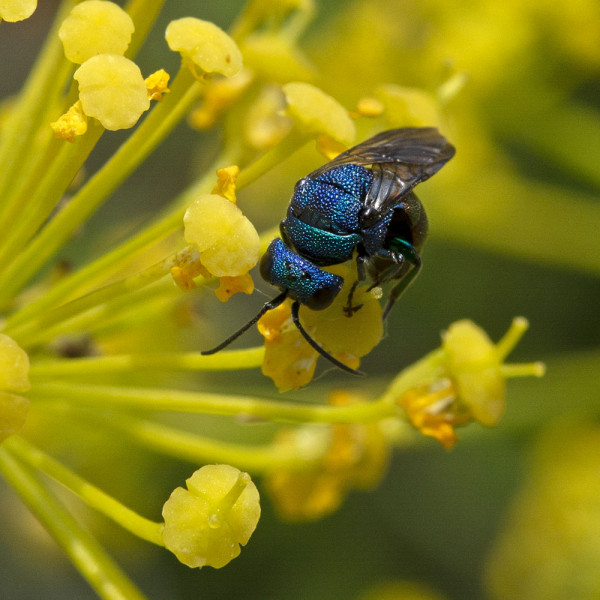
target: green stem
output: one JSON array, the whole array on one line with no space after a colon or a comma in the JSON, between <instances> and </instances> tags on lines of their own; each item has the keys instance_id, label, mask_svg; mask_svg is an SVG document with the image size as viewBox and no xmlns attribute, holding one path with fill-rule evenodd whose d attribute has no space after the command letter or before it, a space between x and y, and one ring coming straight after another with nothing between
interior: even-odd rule
<instances>
[{"instance_id":1,"label":"green stem","mask_svg":"<svg viewBox=\"0 0 600 600\"><path fill-rule=\"evenodd\" d=\"M195 464L217 463L234 465L239 468L256 474L260 474L275 468L291 468L296 470L308 467L318 458L313 454L304 456L295 448L288 450L279 445L271 444L262 446L230 443L183 431L161 424L146 420L119 415L118 419L100 414L87 411L82 414L82 418L104 427L111 431L118 430L121 434L150 449L181 460L185 460Z\"/></svg>"},{"instance_id":2,"label":"green stem","mask_svg":"<svg viewBox=\"0 0 600 600\"><path fill-rule=\"evenodd\" d=\"M6 328L16 328L28 322L31 318L53 306L59 305L67 299L74 296L79 292L83 293L93 287L94 283L105 280L122 265L136 256L138 252L147 248L151 245L159 242L180 228L183 216L183 210L179 210L158 221L112 251L58 282L44 294L9 317L6 322Z\"/></svg>"},{"instance_id":3,"label":"green stem","mask_svg":"<svg viewBox=\"0 0 600 600\"><path fill-rule=\"evenodd\" d=\"M50 161L44 164L42 160L38 161L36 169L43 169L38 178L34 169L29 175L28 180L21 193L16 196L14 204L15 211L8 211L7 218L11 226L7 227L0 251L0 264L7 264L7 278L13 270L11 262L27 244L58 204L62 196L104 132L104 128L97 123L92 122L86 135L80 137L73 143L68 143L62 140L52 140L48 147ZM1 302L8 300L10 296L4 296L0 293Z\"/></svg>"},{"instance_id":4,"label":"green stem","mask_svg":"<svg viewBox=\"0 0 600 600\"><path fill-rule=\"evenodd\" d=\"M111 158L73 198L67 206L54 218L13 262L0 279L0 304L13 296L49 259L90 215L146 157L186 114L190 106L200 96L202 84L194 80L188 69L182 67L173 83L170 93L153 109L143 122Z\"/></svg>"},{"instance_id":5,"label":"green stem","mask_svg":"<svg viewBox=\"0 0 600 600\"><path fill-rule=\"evenodd\" d=\"M90 134L72 144L65 144L64 140L54 138L50 125L77 97L77 87L73 83L66 99L61 98L61 102L54 105L47 104L45 112L38 116L39 126L18 168L11 176L11 180L4 197L5 207L0 220L0 229L5 230L13 236L16 223L22 230L35 232L56 206L87 156L90 150L81 152L81 145L93 147L103 130L100 126L99 136L92 140ZM60 172L56 177L54 163L60 159L64 173ZM62 67L70 76L74 66L66 61ZM55 177L56 185L48 184L51 179L51 175ZM65 160L65 152L70 153L70 158ZM45 192L37 191L44 186Z\"/></svg>"},{"instance_id":6,"label":"green stem","mask_svg":"<svg viewBox=\"0 0 600 600\"><path fill-rule=\"evenodd\" d=\"M516 346L529 327L528 321L523 317L517 317L513 319L508 330L496 345L496 351L499 362L503 362L509 354Z\"/></svg>"},{"instance_id":7,"label":"green stem","mask_svg":"<svg viewBox=\"0 0 600 600\"><path fill-rule=\"evenodd\" d=\"M106 553L98 542L76 522L64 506L42 483L37 475L18 460L9 450L8 438L0 449L0 470L7 481L15 490L41 523L63 549L75 566L103 600L144 600L145 597L134 585Z\"/></svg>"},{"instance_id":8,"label":"green stem","mask_svg":"<svg viewBox=\"0 0 600 600\"><path fill-rule=\"evenodd\" d=\"M258 368L262 363L265 349L263 345L255 348L223 351L219 354L204 356L198 352L180 353L160 353L116 355L78 358L66 360L44 359L33 362L29 373L33 381L43 381L52 378L68 376L91 376L99 374L110 374L144 370L214 371L223 371Z\"/></svg>"},{"instance_id":9,"label":"green stem","mask_svg":"<svg viewBox=\"0 0 600 600\"><path fill-rule=\"evenodd\" d=\"M294 129L278 144L264 154L254 162L240 172L236 184L236 189L243 189L274 167L287 159L308 142L310 138L305 135L299 133Z\"/></svg>"},{"instance_id":10,"label":"green stem","mask_svg":"<svg viewBox=\"0 0 600 600\"><path fill-rule=\"evenodd\" d=\"M120 302L129 294L135 294L142 297L162 287L160 280L170 272L171 267L179 263L180 255L189 254L189 247L136 274L103 287L49 311L40 313L19 328L15 328L9 323L4 330L19 339L20 343L27 346L49 340L61 333L65 332L74 325L80 329L84 329L85 323L79 317L86 319L86 311L98 309L87 317L95 320L95 327L103 325L99 318L99 313L114 319L114 302ZM154 289L145 290L148 286ZM172 290L172 284L167 289Z\"/></svg>"},{"instance_id":11,"label":"green stem","mask_svg":"<svg viewBox=\"0 0 600 600\"><path fill-rule=\"evenodd\" d=\"M146 39L149 32L164 4L165 0L129 0L124 8L134 22L135 28L130 44L124 56L133 59Z\"/></svg>"},{"instance_id":12,"label":"green stem","mask_svg":"<svg viewBox=\"0 0 600 600\"><path fill-rule=\"evenodd\" d=\"M397 415L397 408L388 399L343 406L316 405L304 404L246 396L193 392L168 389L89 385L61 382L49 382L36 384L28 395L36 401L58 401L83 407L92 407L104 410L109 408L214 414L219 415L245 416L282 422L363 423Z\"/></svg>"},{"instance_id":13,"label":"green stem","mask_svg":"<svg viewBox=\"0 0 600 600\"><path fill-rule=\"evenodd\" d=\"M19 436L11 436L6 443L6 447L23 462L51 477L77 496L92 508L103 514L133 534L140 538L160 546L164 546L162 538L162 523L158 523L142 517L72 471L59 462L35 447Z\"/></svg>"},{"instance_id":14,"label":"green stem","mask_svg":"<svg viewBox=\"0 0 600 600\"><path fill-rule=\"evenodd\" d=\"M500 366L500 372L504 378L529 377L543 377L546 372L546 367L545 363L537 361L539 362L511 364L505 363Z\"/></svg>"},{"instance_id":15,"label":"green stem","mask_svg":"<svg viewBox=\"0 0 600 600\"><path fill-rule=\"evenodd\" d=\"M444 364L446 360L446 355L444 349L438 348L404 370L394 378L379 401L388 404L394 404L398 398L402 396L406 391L432 381L438 375L442 374L444 370Z\"/></svg>"},{"instance_id":16,"label":"green stem","mask_svg":"<svg viewBox=\"0 0 600 600\"><path fill-rule=\"evenodd\" d=\"M72 0L64 0L55 18L53 26L46 40L45 44L29 77L15 104L15 108L3 129L0 148L0 198L2 198L2 215L7 211L12 210L12 203L8 201L8 190L18 178L18 172L26 162L32 146L32 141L39 129L44 123L42 117L48 106L55 106L65 87L74 66L64 58L64 52L57 33L61 23L76 2ZM0 215L0 224L4 225L4 218Z\"/></svg>"},{"instance_id":17,"label":"green stem","mask_svg":"<svg viewBox=\"0 0 600 600\"><path fill-rule=\"evenodd\" d=\"M30 319L51 307L59 305L79 294L88 292L101 285L116 272L126 270L129 261L135 258L141 251L146 250L154 244L158 244L181 228L185 208L197 194L209 192L214 183L214 171L228 161L226 156L221 156L214 162L212 167L173 202L174 208L171 208L143 230L116 248L53 285L48 291L10 316L6 323L6 328L15 328L26 323Z\"/></svg>"}]
</instances>

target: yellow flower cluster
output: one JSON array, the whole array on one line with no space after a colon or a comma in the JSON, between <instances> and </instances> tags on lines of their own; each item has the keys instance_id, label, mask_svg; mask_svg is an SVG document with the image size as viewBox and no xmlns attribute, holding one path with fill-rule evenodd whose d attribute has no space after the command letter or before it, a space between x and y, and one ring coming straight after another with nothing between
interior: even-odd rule
<instances>
[{"instance_id":1,"label":"yellow flower cluster","mask_svg":"<svg viewBox=\"0 0 600 600\"><path fill-rule=\"evenodd\" d=\"M133 21L127 13L113 2L102 0L86 0L74 7L59 29L59 36L62 41L66 58L72 62L80 65L73 77L79 84L79 101L84 114L97 119L108 130L131 128L150 105L141 71L132 61L123 56L129 46L134 29ZM65 137L71 142L75 128ZM62 130L56 127L55 135Z\"/></svg>"},{"instance_id":2,"label":"yellow flower cluster","mask_svg":"<svg viewBox=\"0 0 600 600\"><path fill-rule=\"evenodd\" d=\"M308 171L304 166L335 157L358 140L395 126L445 124L446 105L465 81L458 73L448 75L437 90L401 86L385 76L348 95L342 88L359 78L338 47L330 65L317 69L297 42L315 12L312 0L252 0L228 32L195 17L178 18L166 27L166 47L181 54L181 67L173 78L162 68L144 77L134 58L157 16L163 1L137 0L122 7L104 0L85 0L63 6L34 79L6 110L0 135L0 287L0 472L100 594L136 599L143 596L49 486L47 477L137 537L165 548L190 567L223 567L238 555L255 530L261 513L259 493L249 474L260 476L281 518L293 521L315 520L336 511L350 492L374 487L383 477L394 445L416 444L421 434L435 438L447 449L457 442L456 428L467 424L496 425L505 410L506 377L543 374L542 364L506 365L504 359L526 329L526 320L518 319L497 345L469 320L450 324L439 348L402 370L384 391L370 379L363 393L334 392L324 402L316 385L308 402L268 398L239 378L241 369L261 369L281 392L306 386L314 377L318 355L293 322L298 317L307 336L343 365L353 368L383 339L382 290L359 280L355 261L326 268L344 279L344 287L327 310L313 311L302 305L292 318L289 300L255 318L265 345L213 354L200 352L210 336L221 334L207 287L223 302L238 292L253 292L252 271L275 232L286 207L266 211L271 229L260 236L253 223L270 183L259 194L250 185L286 160L286 186ZM56 258L69 255L65 246L80 232L77 242L88 242L87 220L183 119L198 129L221 127L215 161L145 226L132 225L129 237L99 256L91 252L68 264ZM104 446L137 447L203 466L169 495L159 522L148 520L67 467L73 446L103 462L97 440ZM86 160L103 134L123 129L123 143L105 163L87 175ZM123 462L114 486L145 483L141 458ZM0 0L0 19L23 19L36 7L34 2ZM370 69L379 69L386 60L368 32L375 19L361 22ZM236 393L227 393L224 383L210 387L202 377L207 371L235 372ZM260 422L265 432L250 442L239 433L247 422ZM183 426L163 413L190 414ZM327 67L352 76L328 80ZM218 428L207 427L208 417L220 417ZM254 192L257 202L249 206L245 194Z\"/></svg>"},{"instance_id":3,"label":"yellow flower cluster","mask_svg":"<svg viewBox=\"0 0 600 600\"><path fill-rule=\"evenodd\" d=\"M281 469L268 473L265 482L266 490L272 498L280 516L287 521L305 521L319 519L337 510L351 489L370 489L377 485L385 472L391 448L385 432L385 424L377 422L362 424L337 424L328 429L312 426L282 430L273 442L284 451L292 451L298 454L309 452L321 456L314 465L301 470ZM344 392L335 392L330 397L331 406L345 406L366 400ZM312 451L306 449L314 446Z\"/></svg>"},{"instance_id":4,"label":"yellow flower cluster","mask_svg":"<svg viewBox=\"0 0 600 600\"><path fill-rule=\"evenodd\" d=\"M504 364L504 360L529 326L525 318L516 318L508 332L498 344L494 345L483 330L470 321L464 320L454 323L443 336L442 350L433 360L431 378L424 377L422 383L409 389L397 398L398 404L404 408L412 424L424 434L436 438L445 448L451 448L456 442L455 428L474 421L488 427L497 424L505 410L505 381L508 376L531 375L543 376L545 368L541 363L513 366Z\"/></svg>"}]
</instances>

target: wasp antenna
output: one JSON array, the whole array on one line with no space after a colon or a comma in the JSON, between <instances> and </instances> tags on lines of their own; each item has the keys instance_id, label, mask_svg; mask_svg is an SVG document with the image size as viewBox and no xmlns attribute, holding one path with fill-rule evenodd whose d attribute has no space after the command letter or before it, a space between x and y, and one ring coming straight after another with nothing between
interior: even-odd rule
<instances>
[{"instance_id":1,"label":"wasp antenna","mask_svg":"<svg viewBox=\"0 0 600 600\"><path fill-rule=\"evenodd\" d=\"M210 355L218 352L233 342L251 327L267 312L275 308L284 302L289 292L286 290L273 299L264 304L258 314L234 333L221 343L212 349L200 352L203 355Z\"/></svg>"},{"instance_id":2,"label":"wasp antenna","mask_svg":"<svg viewBox=\"0 0 600 600\"><path fill-rule=\"evenodd\" d=\"M337 367L353 375L360 376L365 376L365 373L353 369L336 359L316 343L309 335L300 323L299 316L299 309L300 305L298 301L296 301L292 304L291 313L293 322L308 343L322 356Z\"/></svg>"}]
</instances>

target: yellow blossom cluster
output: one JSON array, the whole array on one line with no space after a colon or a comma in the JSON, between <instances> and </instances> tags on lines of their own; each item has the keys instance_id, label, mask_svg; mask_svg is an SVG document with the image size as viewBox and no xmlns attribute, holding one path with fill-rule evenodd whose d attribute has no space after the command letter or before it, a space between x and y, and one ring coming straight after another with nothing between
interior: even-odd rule
<instances>
[{"instance_id":1,"label":"yellow blossom cluster","mask_svg":"<svg viewBox=\"0 0 600 600\"><path fill-rule=\"evenodd\" d=\"M369 489L375 487L385 472L391 448L385 432L385 424L376 422L364 424L338 424L325 429L314 426L282 430L275 439L274 443L283 450L292 447L305 452L308 445L316 446L314 452L323 456L313 466L299 471L280 469L267 474L265 482L266 489L273 500L280 517L290 521L303 521L319 519L337 510L350 489ZM339 391L330 395L329 402L334 406L345 406L366 400L344 392Z\"/></svg>"},{"instance_id":2,"label":"yellow blossom cluster","mask_svg":"<svg viewBox=\"0 0 600 600\"><path fill-rule=\"evenodd\" d=\"M213 336L231 334L238 311L221 323L212 313L219 301L254 292L253 270L276 232L295 181L355 144L389 128L432 125L454 134L451 103L465 84L466 74L441 60L445 39L431 45L437 76L423 69L426 85L417 77L382 76L396 43L385 45L394 19L371 3L348 4L346 28L336 42L311 55L298 41L316 12L313 0L251 0L227 31L196 16L181 16L166 25L164 49L180 53L180 67L173 77L160 66L146 76L135 61L137 52L157 19L163 0L137 0L121 5L105 0L64 1L34 74L14 101L5 106L0 130L0 300L0 474L46 528L94 589L107 598L144 598L54 487L54 483L138 538L164 548L189 568L224 567L248 544L262 514L256 476L283 521L312 521L336 512L350 493L375 487L383 478L395 447L439 447L423 443L424 435L451 449L461 426L499 424L506 407L506 378L544 374L542 363L505 364L528 324L519 317L497 344L469 319L446 323L440 347L408 363L415 336L389 358L397 375L387 385L380 377L360 378L336 386L361 390L324 392L318 383L301 392L304 396L279 396L266 378L244 378L244 369L262 370L282 393L308 386L316 372L319 353L357 376L361 361L381 342L386 329L381 305L388 283L375 286L357 258L324 269L344 284L327 309L312 310L282 293L262 306L261 312L218 347L204 352ZM133 222L125 210L109 220L120 225L98 244L90 234L89 219L155 149L185 119L206 140L191 183L168 202L161 184L156 194L164 203ZM150 476L156 453L193 464L194 473L177 489ZM159 484L163 518L153 522L116 498L119 494L137 503L136 489ZM426 204L439 224L447 210L451 230L463 215L480 215L467 201L442 203L434 186ZM88 169L87 159L102 136L122 129L121 145L101 164ZM393 584L375 589L375 597L438 597L426 587ZM0 0L0 20L25 19L35 8L35 1ZM265 340L260 346L216 352L255 324ZM284 179L286 196L277 207L268 203ZM109 475L114 496L96 486ZM393 60L394 68L411 69L409 60ZM394 213L394 227L413 229ZM281 231L283 245L293 253L297 250ZM177 139L182 158L192 153ZM464 152L481 166L475 149ZM392 266L390 280L404 272ZM162 179L177 179L162 168ZM478 149L491 147L477 137Z\"/></svg>"}]
</instances>

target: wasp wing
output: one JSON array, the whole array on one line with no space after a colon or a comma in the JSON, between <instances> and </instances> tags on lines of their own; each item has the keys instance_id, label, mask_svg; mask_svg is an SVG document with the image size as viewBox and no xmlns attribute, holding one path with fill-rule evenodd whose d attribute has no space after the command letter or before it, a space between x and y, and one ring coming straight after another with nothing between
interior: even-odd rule
<instances>
[{"instance_id":1,"label":"wasp wing","mask_svg":"<svg viewBox=\"0 0 600 600\"><path fill-rule=\"evenodd\" d=\"M346 164L372 165L381 164L393 165L398 175L405 183L406 190L410 189L418 183L427 179L437 172L455 153L454 147L434 128L402 128L385 131L351 148L308 175L307 178L315 178L333 168Z\"/></svg>"},{"instance_id":2,"label":"wasp wing","mask_svg":"<svg viewBox=\"0 0 600 600\"><path fill-rule=\"evenodd\" d=\"M406 195L418 184L434 175L455 153L455 148L434 128L404 128L385 131L346 151L310 174L307 178L314 178L336 167L346 164L370 165L373 175L373 182L365 199L362 215L362 223L365 228L374 224L389 207L398 203L398 199Z\"/></svg>"}]
</instances>

